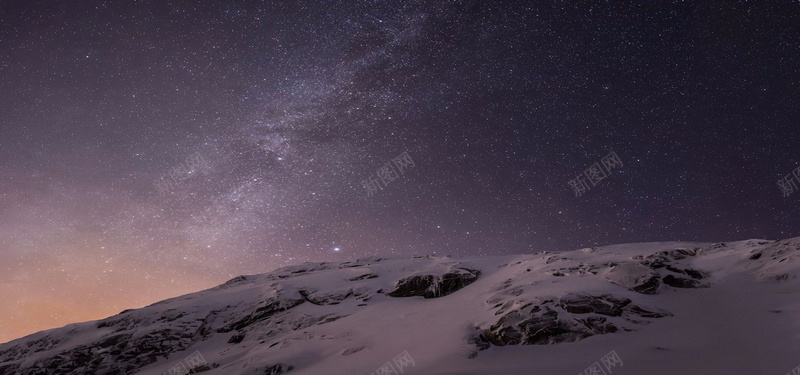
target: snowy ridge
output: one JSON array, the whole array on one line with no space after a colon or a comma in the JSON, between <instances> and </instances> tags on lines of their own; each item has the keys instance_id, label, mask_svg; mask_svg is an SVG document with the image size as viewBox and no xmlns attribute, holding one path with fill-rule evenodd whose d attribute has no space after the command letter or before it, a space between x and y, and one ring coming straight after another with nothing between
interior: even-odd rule
<instances>
[{"instance_id":1,"label":"snowy ridge","mask_svg":"<svg viewBox=\"0 0 800 375\"><path fill-rule=\"evenodd\" d=\"M0 345L0 374L163 374L187 372L209 374L372 374L388 363L405 374L549 374L580 373L613 350L621 360L613 374L785 374L800 364L800 283L800 238L778 241L754 240L715 244L678 242L630 244L530 255L462 258L439 257L369 258L343 263L306 263L259 275L240 276L214 288L160 302L98 321L73 324L41 332ZM411 361L393 362L404 352Z\"/></svg>"}]
</instances>

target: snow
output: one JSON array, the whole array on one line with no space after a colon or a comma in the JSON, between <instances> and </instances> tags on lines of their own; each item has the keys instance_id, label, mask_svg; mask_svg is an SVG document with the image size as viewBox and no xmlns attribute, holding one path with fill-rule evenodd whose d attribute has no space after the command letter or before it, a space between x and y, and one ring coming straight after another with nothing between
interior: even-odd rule
<instances>
[{"instance_id":1,"label":"snow","mask_svg":"<svg viewBox=\"0 0 800 375\"><path fill-rule=\"evenodd\" d=\"M800 364L800 284L795 276L800 268L800 238L780 241L754 240L724 243L668 242L615 245L557 253L526 255L453 258L449 257L372 258L343 263L310 263L285 268L266 274L240 277L218 287L165 301L99 321L75 324L39 333L0 345L0 374L4 366L20 364L24 368L82 346L109 365L130 366L134 359L113 357L111 346L102 347L99 342L115 335L128 334L132 343L169 328L179 333L163 342L179 350L129 373L164 374L197 351L209 364L218 365L202 374L263 374L267 367L281 364L293 367L289 374L371 374L406 351L415 363L404 368L404 374L578 374L614 350L624 364L608 371L615 374L785 374ZM479 351L468 339L497 322L501 313L569 294L580 293L628 298L638 305L668 311L672 316L633 321L610 317L622 330L550 345L506 345ZM668 271L643 266L641 261L654 253L677 250L696 251L697 255L669 261L672 267L707 272L706 287L687 289L662 285L657 294L643 294L630 290L648 276ZM461 269L480 270L479 279L454 293L436 298L386 296L402 278L421 275L441 275ZM284 301L295 301L296 306L231 331L236 322L248 322L270 308L286 308ZM229 339L243 331L243 341L229 344ZM579 315L561 312L558 318L573 319Z\"/></svg>"}]
</instances>

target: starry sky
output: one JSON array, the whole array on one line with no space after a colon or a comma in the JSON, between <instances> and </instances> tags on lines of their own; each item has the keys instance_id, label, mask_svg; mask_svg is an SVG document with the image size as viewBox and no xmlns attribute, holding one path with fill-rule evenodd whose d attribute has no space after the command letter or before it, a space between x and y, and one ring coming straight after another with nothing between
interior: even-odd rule
<instances>
[{"instance_id":1,"label":"starry sky","mask_svg":"<svg viewBox=\"0 0 800 375\"><path fill-rule=\"evenodd\" d=\"M568 250L595 245L668 240L720 241L800 236L800 192L785 196L776 183L800 166L800 4L796 1L745 2L453 1L183 1L177 0L75 1L2 0L0 10L0 342L72 322L96 319L218 284L237 275L268 272L282 266L309 261L344 261L366 256L455 255L495 255ZM614 151L623 165L578 195L568 183ZM402 170L394 160L403 154L414 160Z\"/></svg>"}]
</instances>

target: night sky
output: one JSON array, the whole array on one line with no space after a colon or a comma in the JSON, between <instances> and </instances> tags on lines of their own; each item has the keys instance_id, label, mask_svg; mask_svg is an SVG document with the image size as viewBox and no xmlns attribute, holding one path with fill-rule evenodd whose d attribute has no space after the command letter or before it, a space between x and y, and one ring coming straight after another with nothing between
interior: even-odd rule
<instances>
[{"instance_id":1,"label":"night sky","mask_svg":"<svg viewBox=\"0 0 800 375\"><path fill-rule=\"evenodd\" d=\"M670 240L725 241L755 238L780 239L800 235L800 192L785 195L776 183L800 167L800 2L623 2L417 1L1 1L0 10L0 341L77 321L95 319L218 284L237 275L268 272L282 266L309 261L344 261L366 256L457 255L496 255L568 250L595 245ZM579 194L568 183L614 151L623 165L606 171L607 177ZM364 181L380 184L377 191L367 190Z\"/></svg>"}]
</instances>

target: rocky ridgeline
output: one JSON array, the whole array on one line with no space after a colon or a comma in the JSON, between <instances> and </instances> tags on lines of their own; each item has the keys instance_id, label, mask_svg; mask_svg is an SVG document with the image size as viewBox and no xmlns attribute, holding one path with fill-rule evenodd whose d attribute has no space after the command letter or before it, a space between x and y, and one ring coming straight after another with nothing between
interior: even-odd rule
<instances>
[{"instance_id":1,"label":"rocky ridgeline","mask_svg":"<svg viewBox=\"0 0 800 375\"><path fill-rule=\"evenodd\" d=\"M305 329L343 319L356 310L339 309L337 305L367 308L376 300L412 298L437 299L457 293L472 293L477 298L489 297L485 301L486 314L495 318L464 334L474 349L470 357L493 346L522 345L550 345L578 341L591 336L633 330L654 320L672 316L671 312L647 306L633 298L639 294L656 295L665 291L712 287L712 273L691 266L692 260L704 255L727 251L726 244L721 243L705 248L680 248L604 261L608 255L590 249L523 259L496 267L519 273L496 285L484 283L478 290L468 288L496 269L483 268L439 257L418 257L408 260L392 272L384 271L382 258L370 258L341 263L311 263L279 269L268 274L237 277L215 288L162 302L137 310L128 310L109 318L40 333L0 346L0 375L11 374L72 375L77 374L132 374L157 361L174 361L177 352L183 352L198 343L213 340L232 346L253 343L277 349L288 347L301 336L305 339L316 338ZM800 241L794 240L752 243L753 250L742 256L742 269L759 269L758 279L768 281L791 280L800 258ZM575 291L545 296L528 294L543 277L548 280L586 278L588 282L617 285L634 292L625 297L609 293L586 293ZM292 371L299 364L263 363L249 373L280 374ZM189 369L193 373L211 370L226 364L213 362ZM345 350L341 355L350 355L366 348L362 346ZM331 273L335 273L337 282L329 283Z\"/></svg>"},{"instance_id":2,"label":"rocky ridgeline","mask_svg":"<svg viewBox=\"0 0 800 375\"><path fill-rule=\"evenodd\" d=\"M335 305L347 300L361 302L360 306L365 306L375 293L384 293L366 286L330 291L312 287L286 290L279 281L328 270L364 267L383 259L371 258L342 264L313 263L283 268L264 276L239 276L205 293L211 293L249 284L256 285L259 279L271 282L261 299L210 311L202 317L172 309L153 314L135 314L136 310L129 310L95 323L84 323L82 329L95 329L108 332L90 345L76 345L65 350L61 347L65 340L49 335L18 345L8 345L0 351L0 374L39 374L43 375L92 374L132 374L142 367L162 359L169 359L172 354L220 333L229 335L228 344L239 344L247 338L265 342L286 333L338 320L346 315L324 313L316 316L295 312L294 307L307 303L319 306ZM465 268L458 268L440 275L428 274L407 277L397 281L394 290L386 294L392 297L422 296L426 298L435 298L453 293L478 279L479 271ZM294 366L286 364L265 365L262 373L278 375L291 370ZM48 351L54 352L32 363L20 364L27 356ZM348 280L356 282L379 278L376 274L366 273ZM216 362L189 370L192 374L220 366ZM165 303L161 302L150 306L157 307ZM282 345L281 340L270 345ZM148 312L147 307L138 312Z\"/></svg>"}]
</instances>

